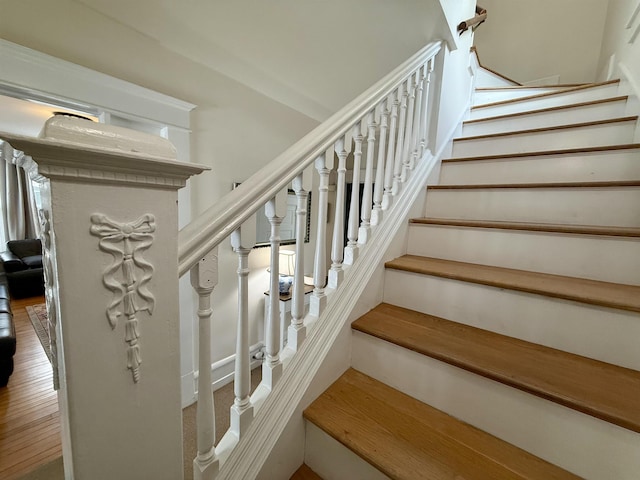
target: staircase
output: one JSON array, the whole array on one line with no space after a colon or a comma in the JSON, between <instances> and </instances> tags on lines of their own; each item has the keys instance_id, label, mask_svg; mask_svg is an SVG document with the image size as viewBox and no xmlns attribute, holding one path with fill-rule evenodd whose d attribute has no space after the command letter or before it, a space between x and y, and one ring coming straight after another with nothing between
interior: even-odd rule
<instances>
[{"instance_id":1,"label":"staircase","mask_svg":"<svg viewBox=\"0 0 640 480\"><path fill-rule=\"evenodd\" d=\"M477 89L470 114L452 148L451 157L443 161L438 186L428 186L424 216L410 221L406 255L386 263L383 303L352 323L352 367L306 409L305 478L312 478L309 467L323 479L511 479L637 479L640 466L640 144L634 143L639 118L629 114L629 98L620 94L617 80L598 84L541 88L507 86Z\"/></svg>"}]
</instances>

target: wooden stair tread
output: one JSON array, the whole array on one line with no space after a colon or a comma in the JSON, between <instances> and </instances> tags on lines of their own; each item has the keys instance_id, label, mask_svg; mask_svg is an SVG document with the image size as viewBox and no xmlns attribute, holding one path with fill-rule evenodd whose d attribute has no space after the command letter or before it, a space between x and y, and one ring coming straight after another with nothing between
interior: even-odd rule
<instances>
[{"instance_id":1,"label":"wooden stair tread","mask_svg":"<svg viewBox=\"0 0 640 480\"><path fill-rule=\"evenodd\" d=\"M381 304L354 322L352 328L444 362L549 400L636 432L640 432L640 372L558 350L388 304Z\"/></svg>"},{"instance_id":2,"label":"wooden stair tread","mask_svg":"<svg viewBox=\"0 0 640 480\"><path fill-rule=\"evenodd\" d=\"M626 285L572 277L505 268L412 255L405 255L385 263L385 267L388 268L470 282L536 294L629 311L640 312L640 286Z\"/></svg>"},{"instance_id":3,"label":"wooden stair tread","mask_svg":"<svg viewBox=\"0 0 640 480\"><path fill-rule=\"evenodd\" d=\"M304 417L313 423L392 479L408 479L450 480L455 478L476 479L572 479L579 478L520 449L454 418L371 378L353 369L349 369L304 411Z\"/></svg>"},{"instance_id":4,"label":"wooden stair tread","mask_svg":"<svg viewBox=\"0 0 640 480\"><path fill-rule=\"evenodd\" d=\"M592 83L567 83L565 84L543 85L513 85L505 86L483 87L477 87L473 90L478 91L500 91L521 90L551 88L559 89L575 87L579 86L583 86L592 85Z\"/></svg>"},{"instance_id":5,"label":"wooden stair tread","mask_svg":"<svg viewBox=\"0 0 640 480\"><path fill-rule=\"evenodd\" d=\"M587 127L619 123L637 122L639 116L627 116L625 117L621 117L602 120L593 121L559 125L553 126L519 130L479 135L453 138L453 142L458 142L471 141L485 139L495 139L505 137L520 135L528 135L553 131L576 129Z\"/></svg>"},{"instance_id":6,"label":"wooden stair tread","mask_svg":"<svg viewBox=\"0 0 640 480\"><path fill-rule=\"evenodd\" d=\"M558 224L523 222L493 221L477 220L466 220L424 217L411 219L409 223L417 225L431 225L452 226L501 229L574 234L613 236L630 237L640 237L640 228L626 227Z\"/></svg>"},{"instance_id":7,"label":"wooden stair tread","mask_svg":"<svg viewBox=\"0 0 640 480\"><path fill-rule=\"evenodd\" d=\"M570 155L583 153L604 152L611 152L623 150L636 150L640 151L640 144L637 143L633 144L628 144L592 147L585 147L566 149L548 150L529 152L509 153L467 157L456 157L441 160L445 162L477 161L501 159L519 158L556 155Z\"/></svg>"},{"instance_id":8,"label":"wooden stair tread","mask_svg":"<svg viewBox=\"0 0 640 480\"><path fill-rule=\"evenodd\" d=\"M542 114L552 112L602 104L626 101L628 100L628 96L618 96L586 102L582 102L539 109L487 117L463 121L463 125L467 125L485 122L496 121L505 119L531 115Z\"/></svg>"},{"instance_id":9,"label":"wooden stair tread","mask_svg":"<svg viewBox=\"0 0 640 480\"><path fill-rule=\"evenodd\" d=\"M322 478L313 471L310 467L303 463L299 469L293 474L290 480L322 480Z\"/></svg>"},{"instance_id":10,"label":"wooden stair tread","mask_svg":"<svg viewBox=\"0 0 640 480\"><path fill-rule=\"evenodd\" d=\"M551 96L561 95L574 92L616 83L620 83L618 79L604 82L595 83L562 89L557 91L549 92L521 97L513 99L506 100L477 105L471 107L471 110L486 108L496 106L528 101Z\"/></svg>"},{"instance_id":11,"label":"wooden stair tread","mask_svg":"<svg viewBox=\"0 0 640 480\"><path fill-rule=\"evenodd\" d=\"M453 189L491 189L514 188L595 188L618 187L631 187L640 186L640 180L613 180L611 181L577 182L547 182L525 183L484 184L449 184L429 185L428 189L436 190Z\"/></svg>"}]
</instances>

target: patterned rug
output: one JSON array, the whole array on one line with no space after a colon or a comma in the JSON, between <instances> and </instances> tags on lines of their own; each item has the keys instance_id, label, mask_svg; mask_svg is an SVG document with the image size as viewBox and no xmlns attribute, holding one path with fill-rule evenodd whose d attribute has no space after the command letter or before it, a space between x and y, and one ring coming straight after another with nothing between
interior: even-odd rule
<instances>
[{"instance_id":1,"label":"patterned rug","mask_svg":"<svg viewBox=\"0 0 640 480\"><path fill-rule=\"evenodd\" d=\"M36 334L37 335L50 362L51 362L51 353L48 318L45 303L25 307Z\"/></svg>"}]
</instances>

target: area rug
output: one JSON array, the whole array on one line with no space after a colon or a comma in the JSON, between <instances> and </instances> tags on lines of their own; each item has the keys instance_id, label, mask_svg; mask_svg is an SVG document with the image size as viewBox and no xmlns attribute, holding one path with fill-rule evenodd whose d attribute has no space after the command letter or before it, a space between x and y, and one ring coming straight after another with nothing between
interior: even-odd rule
<instances>
[{"instance_id":1,"label":"area rug","mask_svg":"<svg viewBox=\"0 0 640 480\"><path fill-rule=\"evenodd\" d=\"M36 334L39 339L50 362L52 361L49 331L49 323L46 308L46 304L43 303L25 307Z\"/></svg>"}]
</instances>

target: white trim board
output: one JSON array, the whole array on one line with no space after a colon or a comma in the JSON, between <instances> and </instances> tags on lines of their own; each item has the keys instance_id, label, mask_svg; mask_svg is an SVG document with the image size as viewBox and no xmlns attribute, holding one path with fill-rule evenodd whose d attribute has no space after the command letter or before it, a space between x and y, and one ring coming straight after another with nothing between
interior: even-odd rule
<instances>
[{"instance_id":1,"label":"white trim board","mask_svg":"<svg viewBox=\"0 0 640 480\"><path fill-rule=\"evenodd\" d=\"M88 108L97 107L116 114L144 119L188 130L190 121L190 112L196 105L177 99L58 58L0 39L0 94L15 96L19 94L40 100L53 100L65 106Z\"/></svg>"}]
</instances>

